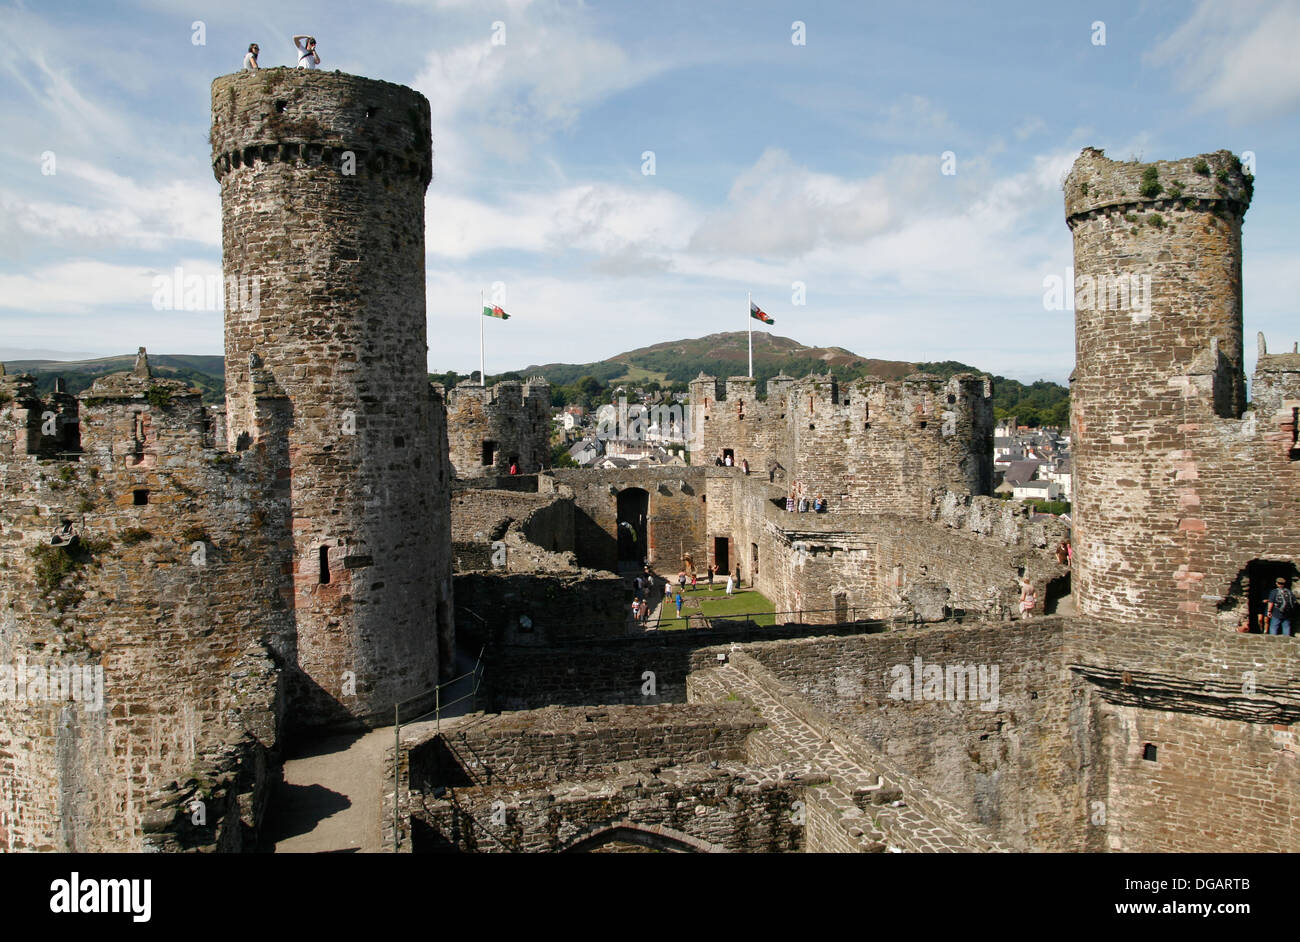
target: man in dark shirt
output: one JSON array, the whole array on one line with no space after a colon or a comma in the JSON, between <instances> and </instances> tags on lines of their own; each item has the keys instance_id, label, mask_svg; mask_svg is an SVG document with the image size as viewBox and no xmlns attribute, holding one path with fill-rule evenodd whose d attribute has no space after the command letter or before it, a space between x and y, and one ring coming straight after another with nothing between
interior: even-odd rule
<instances>
[{"instance_id":1,"label":"man in dark shirt","mask_svg":"<svg viewBox=\"0 0 1300 942\"><path fill-rule=\"evenodd\" d=\"M1288 636L1292 635L1291 619L1294 613L1295 603L1294 595L1286 586L1286 580L1279 577L1276 581L1276 587L1269 593L1268 604L1269 634L1274 635L1280 634Z\"/></svg>"}]
</instances>

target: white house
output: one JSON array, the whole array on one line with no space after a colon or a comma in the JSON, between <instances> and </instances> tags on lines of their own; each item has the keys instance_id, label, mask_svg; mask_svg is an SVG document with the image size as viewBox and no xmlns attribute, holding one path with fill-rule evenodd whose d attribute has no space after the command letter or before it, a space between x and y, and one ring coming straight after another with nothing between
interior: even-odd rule
<instances>
[{"instance_id":1,"label":"white house","mask_svg":"<svg viewBox=\"0 0 1300 942\"><path fill-rule=\"evenodd\" d=\"M1033 499L1054 501L1060 499L1060 490L1058 485L1054 482L1046 480L1030 480L1015 485L1012 497L1016 500L1028 500Z\"/></svg>"}]
</instances>

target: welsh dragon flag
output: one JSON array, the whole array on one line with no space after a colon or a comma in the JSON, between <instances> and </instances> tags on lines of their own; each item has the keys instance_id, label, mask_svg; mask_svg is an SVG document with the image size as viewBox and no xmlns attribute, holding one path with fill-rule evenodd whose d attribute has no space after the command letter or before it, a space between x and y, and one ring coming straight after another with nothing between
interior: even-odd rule
<instances>
[{"instance_id":1,"label":"welsh dragon flag","mask_svg":"<svg viewBox=\"0 0 1300 942\"><path fill-rule=\"evenodd\" d=\"M493 317L501 319L507 319L511 316L498 306L494 306L484 305L482 311L483 316Z\"/></svg>"},{"instance_id":2,"label":"welsh dragon flag","mask_svg":"<svg viewBox=\"0 0 1300 942\"><path fill-rule=\"evenodd\" d=\"M774 324L774 320L751 301L750 305L751 309L750 313L751 317L769 325Z\"/></svg>"}]
</instances>

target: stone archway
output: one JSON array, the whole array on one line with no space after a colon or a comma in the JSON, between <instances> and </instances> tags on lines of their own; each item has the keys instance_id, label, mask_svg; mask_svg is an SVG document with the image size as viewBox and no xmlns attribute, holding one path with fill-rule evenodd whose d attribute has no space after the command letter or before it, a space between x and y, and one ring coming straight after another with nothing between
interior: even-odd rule
<instances>
[{"instance_id":1,"label":"stone archway","mask_svg":"<svg viewBox=\"0 0 1300 942\"><path fill-rule=\"evenodd\" d=\"M582 833L559 850L563 853L579 853L592 852L609 843L620 842L634 844L658 851L674 853L727 853L727 848L676 830L658 825L643 824L628 820L620 820L593 827Z\"/></svg>"}]
</instances>

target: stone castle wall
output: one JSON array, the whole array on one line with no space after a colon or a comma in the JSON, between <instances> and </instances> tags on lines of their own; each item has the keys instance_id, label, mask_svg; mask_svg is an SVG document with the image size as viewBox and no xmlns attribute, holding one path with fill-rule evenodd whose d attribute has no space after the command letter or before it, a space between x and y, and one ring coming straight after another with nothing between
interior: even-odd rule
<instances>
[{"instance_id":1,"label":"stone castle wall","mask_svg":"<svg viewBox=\"0 0 1300 942\"><path fill-rule=\"evenodd\" d=\"M1196 644L1189 644L1186 630L1167 624L1146 625L1137 633L1129 625L1078 617L1067 622L1063 655L1070 673L1086 681L1090 692L1088 728L1095 741L1096 773L1089 800L1094 849L1127 852L1295 851L1300 845L1295 796L1300 774L1300 756L1294 731L1300 712L1295 678L1300 675L1300 646L1292 639L1215 632L1195 635Z\"/></svg>"},{"instance_id":2,"label":"stone castle wall","mask_svg":"<svg viewBox=\"0 0 1300 942\"><path fill-rule=\"evenodd\" d=\"M726 539L731 570L739 564L743 585L754 585L781 612L803 612L808 620L827 624L860 618L884 619L898 616L928 621L954 616L1008 617L1018 611L1019 577L1028 576L1040 599L1037 615L1068 590L1068 571L1055 562L1053 551L1069 530L1057 520L1032 521L1005 501L944 492L929 505L922 520L894 514L787 513L782 487L733 473L731 469L710 468L707 475L708 539L710 554L716 553L717 540Z\"/></svg>"},{"instance_id":3,"label":"stone castle wall","mask_svg":"<svg viewBox=\"0 0 1300 942\"><path fill-rule=\"evenodd\" d=\"M683 563L683 557L690 555L698 571L703 572L708 551L705 542L705 468L672 467L599 471L555 469L539 477L539 494L553 493L572 497L575 508L575 544L578 561L582 566L614 570L618 565L618 498L620 493L634 489L645 491L648 510L645 553L645 560L662 575L677 572Z\"/></svg>"},{"instance_id":4,"label":"stone castle wall","mask_svg":"<svg viewBox=\"0 0 1300 942\"><path fill-rule=\"evenodd\" d=\"M748 459L750 470L790 489L797 481L810 498L825 497L832 513L893 513L908 517L923 517L937 489L972 495L992 493L992 388L988 378L962 374L945 381L919 374L897 383L862 379L842 387L831 377L810 377L796 382L782 376L769 382L766 401L754 399L754 381L735 377L727 382L725 399L717 397L717 381L705 376L691 382L692 463L711 464L715 456L730 448L737 464Z\"/></svg>"},{"instance_id":5,"label":"stone castle wall","mask_svg":"<svg viewBox=\"0 0 1300 942\"><path fill-rule=\"evenodd\" d=\"M488 388L467 382L447 390L450 458L456 477L467 478L508 474L512 463L517 465L519 474L532 474L549 466L552 421L550 387L540 376L524 382L504 381Z\"/></svg>"},{"instance_id":6,"label":"stone castle wall","mask_svg":"<svg viewBox=\"0 0 1300 942\"><path fill-rule=\"evenodd\" d=\"M1081 613L1131 621L1155 618L1187 627L1234 627L1245 604L1243 581L1252 560L1294 561L1299 543L1288 512L1300 498L1300 465L1293 459L1298 385L1289 372L1299 366L1265 358L1259 384L1262 395L1254 410L1246 411L1242 364L1241 225L1253 189L1234 155L1224 152L1149 164L1117 163L1092 148L1084 151L1066 182L1066 214L1073 233L1076 277L1096 288L1093 299L1076 299L1077 368L1072 396L1077 594ZM1133 302L1134 285L1141 285L1142 303ZM1256 597L1267 587L1248 587Z\"/></svg>"},{"instance_id":7,"label":"stone castle wall","mask_svg":"<svg viewBox=\"0 0 1300 942\"><path fill-rule=\"evenodd\" d=\"M286 395L292 409L288 453L294 546L293 571L297 645L292 674L294 725L325 725L387 716L393 703L430 690L439 678L439 647L447 648L451 620L446 476L440 468L439 399L427 383L424 264L424 194L432 173L429 105L422 95L404 87L351 75L288 69L269 69L220 77L212 83L212 166L221 185L224 275L258 283L257 304L230 305L225 324L229 440L236 450L256 436L247 389L261 371Z\"/></svg>"},{"instance_id":8,"label":"stone castle wall","mask_svg":"<svg viewBox=\"0 0 1300 942\"><path fill-rule=\"evenodd\" d=\"M745 651L867 745L965 811L1017 850L1083 850L1086 789L1077 769L1088 757L1071 731L1082 692L1062 680L1062 625L1056 619L1023 625L941 629L833 639L816 638L749 645ZM898 686L899 676L915 679L917 657L923 666L950 668L998 668L996 700L923 698L924 687L913 698Z\"/></svg>"},{"instance_id":9,"label":"stone castle wall","mask_svg":"<svg viewBox=\"0 0 1300 942\"><path fill-rule=\"evenodd\" d=\"M80 398L80 439L85 451L74 461L7 454L0 468L0 659L7 668L74 665L103 671L103 709L72 702L34 702L8 690L0 706L0 845L9 850L137 851L143 848L146 812L160 787L202 775L234 741L245 740L244 751L262 756L261 764L228 790L240 832L257 828L278 749L280 706L275 665L293 651L293 619L283 574L291 559L287 504L273 499L288 483L278 475L286 460L274 437L236 456L211 439L213 424L194 389L149 377L146 370L102 378ZM0 407L0 428L22 427L12 403ZM264 424L273 424L275 401L264 399ZM254 672L267 682L252 684Z\"/></svg>"}]
</instances>

